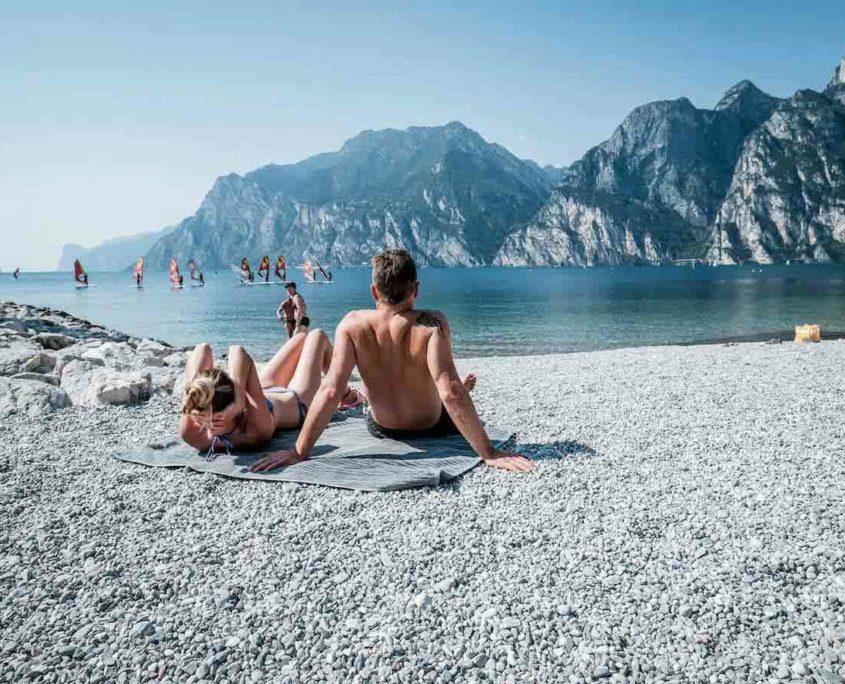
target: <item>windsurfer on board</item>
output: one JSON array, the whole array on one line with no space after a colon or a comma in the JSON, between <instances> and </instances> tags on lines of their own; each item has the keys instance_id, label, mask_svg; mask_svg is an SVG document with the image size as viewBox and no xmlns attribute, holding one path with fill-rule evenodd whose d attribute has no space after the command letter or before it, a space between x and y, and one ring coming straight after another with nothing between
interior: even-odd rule
<instances>
[{"instance_id":1,"label":"windsurfer on board","mask_svg":"<svg viewBox=\"0 0 845 684\"><path fill-rule=\"evenodd\" d=\"M286 270L286 262L283 256L279 255L277 259L275 270L275 275L283 282L287 281Z\"/></svg>"},{"instance_id":2,"label":"windsurfer on board","mask_svg":"<svg viewBox=\"0 0 845 684\"><path fill-rule=\"evenodd\" d=\"M270 265L269 256L263 256L259 265L258 272L259 278L263 278L265 283L269 283L270 271Z\"/></svg>"},{"instance_id":3,"label":"windsurfer on board","mask_svg":"<svg viewBox=\"0 0 845 684\"><path fill-rule=\"evenodd\" d=\"M15 280L19 279L20 272L20 268L18 266L13 273L13 276Z\"/></svg>"}]
</instances>

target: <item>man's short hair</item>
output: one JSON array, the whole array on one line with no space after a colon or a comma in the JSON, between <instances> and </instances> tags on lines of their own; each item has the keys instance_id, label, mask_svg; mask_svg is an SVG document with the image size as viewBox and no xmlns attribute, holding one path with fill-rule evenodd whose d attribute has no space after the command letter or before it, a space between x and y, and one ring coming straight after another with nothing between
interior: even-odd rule
<instances>
[{"instance_id":1,"label":"man's short hair","mask_svg":"<svg viewBox=\"0 0 845 684\"><path fill-rule=\"evenodd\" d=\"M296 290L297 288L296 282L290 281L285 284L286 289L292 289Z\"/></svg>"},{"instance_id":2,"label":"man's short hair","mask_svg":"<svg viewBox=\"0 0 845 684\"><path fill-rule=\"evenodd\" d=\"M398 304L414 293L417 282L417 273L415 264L409 252L401 249L392 249L375 256L372 260L372 280L380 296L390 304Z\"/></svg>"}]
</instances>

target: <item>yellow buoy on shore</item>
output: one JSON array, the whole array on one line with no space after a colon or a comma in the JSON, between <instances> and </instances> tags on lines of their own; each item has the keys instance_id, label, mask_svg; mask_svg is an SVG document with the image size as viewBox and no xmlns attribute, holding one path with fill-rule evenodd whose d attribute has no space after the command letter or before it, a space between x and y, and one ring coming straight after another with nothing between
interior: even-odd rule
<instances>
[{"instance_id":1,"label":"yellow buoy on shore","mask_svg":"<svg viewBox=\"0 0 845 684\"><path fill-rule=\"evenodd\" d=\"M803 325L795 327L795 343L812 342L820 342L820 325Z\"/></svg>"}]
</instances>

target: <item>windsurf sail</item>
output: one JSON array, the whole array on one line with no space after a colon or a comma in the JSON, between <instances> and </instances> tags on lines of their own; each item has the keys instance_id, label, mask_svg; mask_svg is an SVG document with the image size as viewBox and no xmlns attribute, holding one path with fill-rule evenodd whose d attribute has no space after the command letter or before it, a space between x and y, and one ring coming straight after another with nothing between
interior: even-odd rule
<instances>
[{"instance_id":1,"label":"windsurf sail","mask_svg":"<svg viewBox=\"0 0 845 684\"><path fill-rule=\"evenodd\" d=\"M308 259L303 265L303 273L306 281L311 282L315 282L314 271L313 267Z\"/></svg>"},{"instance_id":2,"label":"windsurf sail","mask_svg":"<svg viewBox=\"0 0 845 684\"><path fill-rule=\"evenodd\" d=\"M198 268L194 259L189 259L188 266L191 280L200 280L199 274L198 272Z\"/></svg>"},{"instance_id":3,"label":"windsurf sail","mask_svg":"<svg viewBox=\"0 0 845 684\"><path fill-rule=\"evenodd\" d=\"M137 282L143 279L144 263L144 256L140 256L137 261L133 271L133 275Z\"/></svg>"},{"instance_id":4,"label":"windsurf sail","mask_svg":"<svg viewBox=\"0 0 845 684\"><path fill-rule=\"evenodd\" d=\"M87 284L87 275L83 267L77 258L74 263L74 277L76 282L80 283Z\"/></svg>"},{"instance_id":5,"label":"windsurf sail","mask_svg":"<svg viewBox=\"0 0 845 684\"><path fill-rule=\"evenodd\" d=\"M264 255L262 258L258 269L258 273L259 277L262 277L262 273L265 280L269 280L270 267L270 263L269 256Z\"/></svg>"},{"instance_id":6,"label":"windsurf sail","mask_svg":"<svg viewBox=\"0 0 845 684\"><path fill-rule=\"evenodd\" d=\"M180 286L180 278L181 278L178 265L175 259L171 259L169 265L169 279L172 286Z\"/></svg>"},{"instance_id":7,"label":"windsurf sail","mask_svg":"<svg viewBox=\"0 0 845 684\"><path fill-rule=\"evenodd\" d=\"M317 264L319 270L323 277L326 281L330 280L329 276L322 266L318 260L315 260Z\"/></svg>"},{"instance_id":8,"label":"windsurf sail","mask_svg":"<svg viewBox=\"0 0 845 684\"><path fill-rule=\"evenodd\" d=\"M241 276L243 280L249 281L253 281L253 275L247 258L243 258L241 262Z\"/></svg>"},{"instance_id":9,"label":"windsurf sail","mask_svg":"<svg viewBox=\"0 0 845 684\"><path fill-rule=\"evenodd\" d=\"M275 275L282 280L286 279L286 262L283 256L279 255L276 260Z\"/></svg>"}]
</instances>

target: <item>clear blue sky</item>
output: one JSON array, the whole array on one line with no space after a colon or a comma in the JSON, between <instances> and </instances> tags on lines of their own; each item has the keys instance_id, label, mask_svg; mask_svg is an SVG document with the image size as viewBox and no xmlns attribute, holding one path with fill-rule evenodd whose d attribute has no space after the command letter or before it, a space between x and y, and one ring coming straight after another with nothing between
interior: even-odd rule
<instances>
[{"instance_id":1,"label":"clear blue sky","mask_svg":"<svg viewBox=\"0 0 845 684\"><path fill-rule=\"evenodd\" d=\"M802 87L822 88L845 51L845 2L708 1L574 2L322 2L76 1L4 3L0 11L0 238L0 268L54 268L63 242L95 244L109 237L156 229L192 214L217 176L232 171L242 173L269 162L292 162L320 151L331 150L362 129L439 124L458 119L521 156L556 165L568 164L605 138L633 107L651 100L687 96L698 106L711 107L728 87L747 77L772 94L787 95Z\"/></svg>"}]
</instances>

